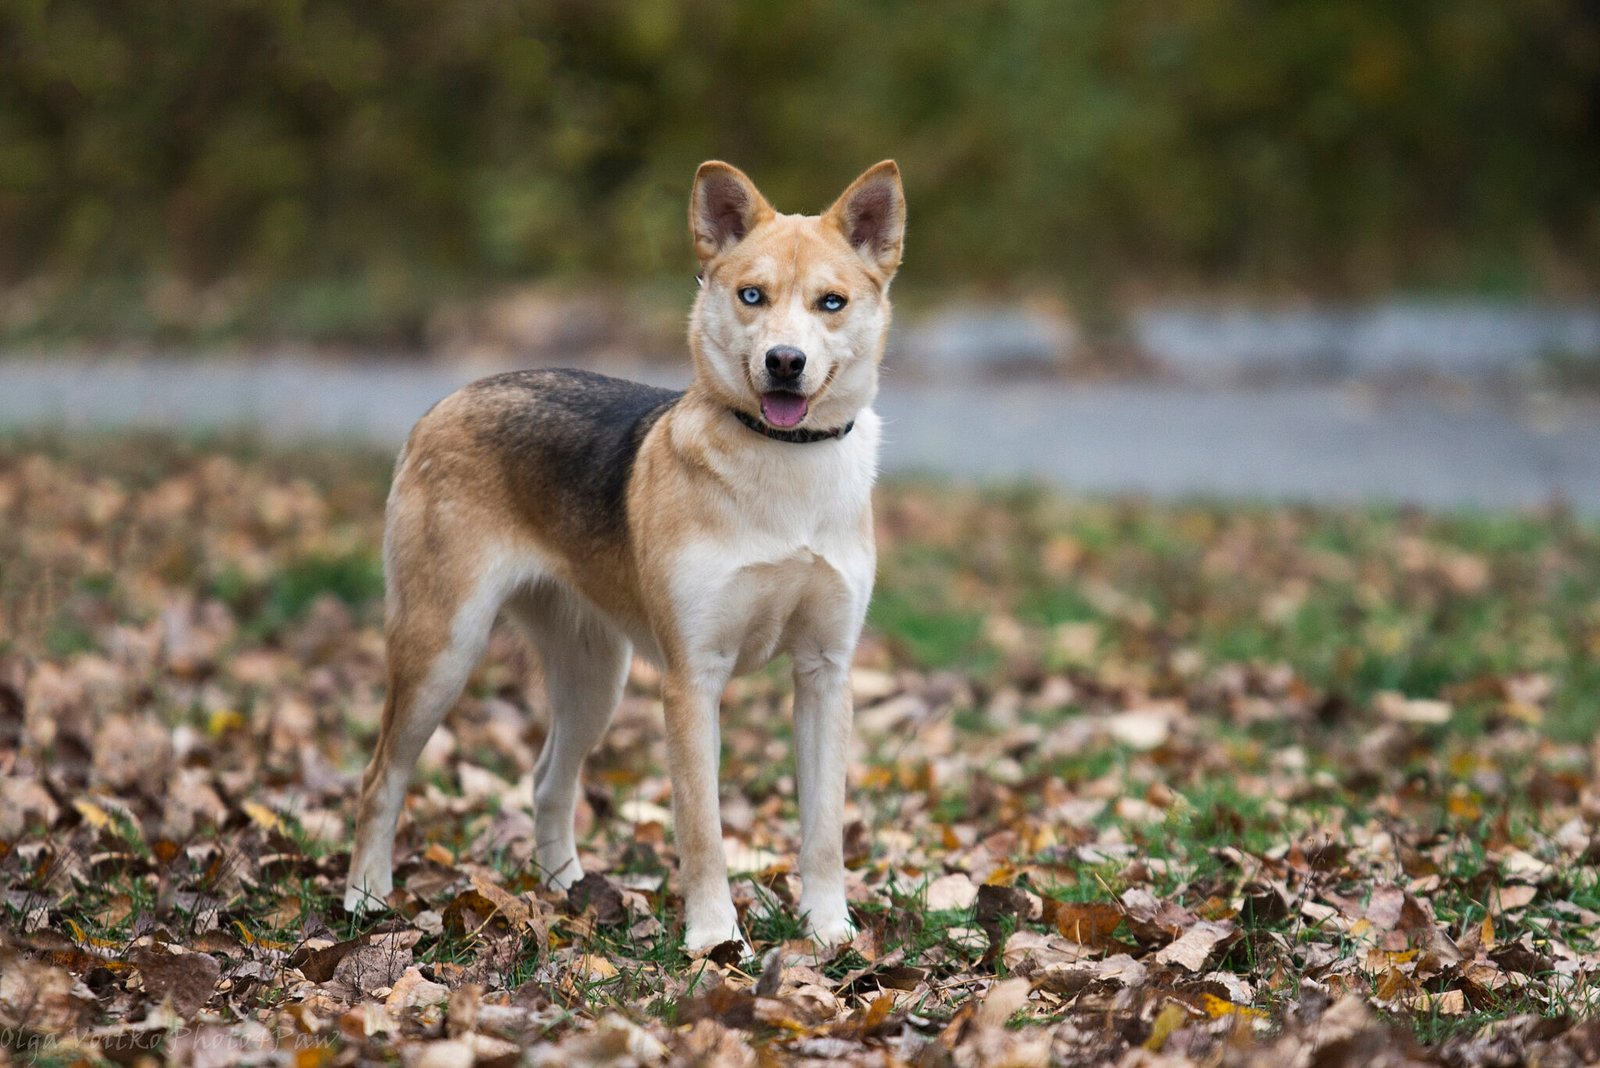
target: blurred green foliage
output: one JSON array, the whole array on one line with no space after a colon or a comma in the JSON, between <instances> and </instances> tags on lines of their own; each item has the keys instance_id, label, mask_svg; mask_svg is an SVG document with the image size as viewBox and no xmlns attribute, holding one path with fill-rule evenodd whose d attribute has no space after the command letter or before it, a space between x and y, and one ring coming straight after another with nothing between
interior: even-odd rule
<instances>
[{"instance_id":1,"label":"blurred green foliage","mask_svg":"<svg viewBox=\"0 0 1600 1068\"><path fill-rule=\"evenodd\" d=\"M794 0L784 3L642 0L208 0L202 3L140 3L135 0L10 0L0 11L0 273L6 329L61 319L63 302L79 305L86 331L192 329L276 316L278 330L304 335L413 333L432 302L512 278L648 277L689 270L683 215L689 178L700 159L720 156L747 168L781 208L816 211L861 168L887 155L902 161L912 210L911 258L919 281L1054 286L1094 297L1164 286L1347 293L1393 286L1569 290L1594 282L1600 247L1600 13L1584 0L923 0Z\"/></svg>"}]
</instances>

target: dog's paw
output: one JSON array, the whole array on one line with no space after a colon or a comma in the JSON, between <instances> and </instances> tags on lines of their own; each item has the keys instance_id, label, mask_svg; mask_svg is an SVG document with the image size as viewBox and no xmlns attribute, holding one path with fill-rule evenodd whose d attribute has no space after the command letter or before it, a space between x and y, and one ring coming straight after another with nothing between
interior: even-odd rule
<instances>
[{"instance_id":1,"label":"dog's paw","mask_svg":"<svg viewBox=\"0 0 1600 1068\"><path fill-rule=\"evenodd\" d=\"M753 951L739 928L736 920L698 924L691 922L686 928L684 938L685 951L692 957L711 955L720 961L723 955L732 956L734 946L739 950L738 960L748 959L753 955Z\"/></svg>"},{"instance_id":2,"label":"dog's paw","mask_svg":"<svg viewBox=\"0 0 1600 1068\"><path fill-rule=\"evenodd\" d=\"M755 952L746 940L742 937L732 938L707 946L692 949L686 946L686 955L695 960L707 959L719 964L731 967L739 965L754 958Z\"/></svg>"},{"instance_id":3,"label":"dog's paw","mask_svg":"<svg viewBox=\"0 0 1600 1068\"><path fill-rule=\"evenodd\" d=\"M564 892L584 878L584 873L575 855L568 860L556 863L553 867L545 869L543 878L546 886L557 891Z\"/></svg>"},{"instance_id":4,"label":"dog's paw","mask_svg":"<svg viewBox=\"0 0 1600 1068\"><path fill-rule=\"evenodd\" d=\"M825 905L807 908L802 901L802 911L807 935L820 945L831 947L852 941L858 933L858 927L851 919L847 907L841 899Z\"/></svg>"},{"instance_id":5,"label":"dog's paw","mask_svg":"<svg viewBox=\"0 0 1600 1068\"><path fill-rule=\"evenodd\" d=\"M385 894L380 894L373 890L366 889L352 885L347 888L344 898L344 907L347 912L354 914L366 912L381 912L388 908Z\"/></svg>"},{"instance_id":6,"label":"dog's paw","mask_svg":"<svg viewBox=\"0 0 1600 1068\"><path fill-rule=\"evenodd\" d=\"M853 941L859 931L857 925L847 917L829 922L808 922L807 931L812 940L822 946L832 947Z\"/></svg>"}]
</instances>

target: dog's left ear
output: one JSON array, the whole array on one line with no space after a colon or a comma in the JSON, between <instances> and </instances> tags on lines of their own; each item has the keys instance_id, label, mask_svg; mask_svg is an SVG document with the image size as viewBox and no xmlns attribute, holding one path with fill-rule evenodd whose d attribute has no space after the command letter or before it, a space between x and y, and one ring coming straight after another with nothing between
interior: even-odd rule
<instances>
[{"instance_id":1,"label":"dog's left ear","mask_svg":"<svg viewBox=\"0 0 1600 1068\"><path fill-rule=\"evenodd\" d=\"M759 223L774 216L774 211L749 178L737 168L724 162L712 160L701 164L695 176L689 211L689 220L697 257L702 265L740 241Z\"/></svg>"},{"instance_id":2,"label":"dog's left ear","mask_svg":"<svg viewBox=\"0 0 1600 1068\"><path fill-rule=\"evenodd\" d=\"M838 227L850 243L868 264L882 272L886 279L894 274L901 262L906 216L905 200L899 170L894 160L885 160L871 167L853 182L825 214L824 218Z\"/></svg>"}]
</instances>

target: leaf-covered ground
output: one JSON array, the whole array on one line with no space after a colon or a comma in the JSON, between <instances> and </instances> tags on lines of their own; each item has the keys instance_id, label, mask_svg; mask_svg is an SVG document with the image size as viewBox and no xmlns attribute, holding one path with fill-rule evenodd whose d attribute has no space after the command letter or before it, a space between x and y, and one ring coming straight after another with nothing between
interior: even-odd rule
<instances>
[{"instance_id":1,"label":"leaf-covered ground","mask_svg":"<svg viewBox=\"0 0 1600 1068\"><path fill-rule=\"evenodd\" d=\"M655 677L641 665L612 731L589 764L581 840L588 879L566 896L543 891L531 876L530 773L546 727L536 662L504 633L425 755L401 823L398 891L388 915L356 921L338 906L356 778L374 734L382 693L380 537L386 458L123 438L96 444L0 443L0 1042L22 1063L163 1057L193 1063L882 1064L1580 1064L1600 1057L1600 1022L1591 1021L1600 964L1600 802L1591 736L1600 712L1600 528L1565 515L1460 517L1205 506L1163 507L901 485L880 494L880 590L854 678L858 711L847 850L859 939L823 956L798 937L786 675L780 667L732 685L725 701L724 821L753 962L683 955Z\"/></svg>"}]
</instances>

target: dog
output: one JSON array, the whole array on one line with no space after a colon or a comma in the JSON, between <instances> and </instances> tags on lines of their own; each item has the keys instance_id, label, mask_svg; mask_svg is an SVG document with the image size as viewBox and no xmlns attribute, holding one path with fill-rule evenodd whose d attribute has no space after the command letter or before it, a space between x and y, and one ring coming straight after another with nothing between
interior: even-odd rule
<instances>
[{"instance_id":1,"label":"dog","mask_svg":"<svg viewBox=\"0 0 1600 1068\"><path fill-rule=\"evenodd\" d=\"M888 159L863 172L820 217L778 214L743 172L722 161L706 161L695 174L688 215L700 282L688 329L693 381L681 394L582 371L524 371L483 378L442 400L415 425L398 459L387 507L384 545L388 687L379 736L361 788L345 908L381 907L392 890L392 846L406 785L425 742L457 700L501 611L525 629L542 662L553 723L534 772L535 859L547 884L563 889L581 877L573 825L581 765L614 716L634 652L660 666L686 949L696 953L742 937L729 885L719 811L719 699L729 679L788 653L793 665L795 766L802 836L800 913L812 939L832 946L855 934L845 892L842 823L853 709L848 675L874 583L876 560L871 502L881 430L873 405L891 316L888 288L901 262L906 213L899 169Z\"/></svg>"}]
</instances>

